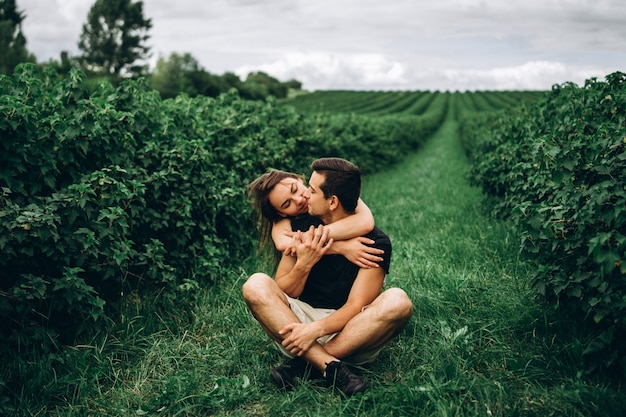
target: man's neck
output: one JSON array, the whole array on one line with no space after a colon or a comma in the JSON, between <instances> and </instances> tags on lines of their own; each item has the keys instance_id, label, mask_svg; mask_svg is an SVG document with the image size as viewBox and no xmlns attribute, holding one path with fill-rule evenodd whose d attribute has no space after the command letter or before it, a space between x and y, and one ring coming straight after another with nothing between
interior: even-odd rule
<instances>
[{"instance_id":1,"label":"man's neck","mask_svg":"<svg viewBox=\"0 0 626 417\"><path fill-rule=\"evenodd\" d=\"M327 225L340 220L349 216L350 215L343 210L335 210L327 215L319 218L322 220L323 225Z\"/></svg>"}]
</instances>

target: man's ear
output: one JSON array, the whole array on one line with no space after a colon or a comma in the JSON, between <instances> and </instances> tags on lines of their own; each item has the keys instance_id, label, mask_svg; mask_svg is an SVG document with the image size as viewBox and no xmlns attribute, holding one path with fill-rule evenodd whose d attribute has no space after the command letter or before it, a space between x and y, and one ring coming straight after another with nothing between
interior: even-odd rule
<instances>
[{"instance_id":1,"label":"man's ear","mask_svg":"<svg viewBox=\"0 0 626 417\"><path fill-rule=\"evenodd\" d=\"M331 211L334 210L338 207L340 203L338 198L336 195L332 195L329 200L329 208Z\"/></svg>"}]
</instances>

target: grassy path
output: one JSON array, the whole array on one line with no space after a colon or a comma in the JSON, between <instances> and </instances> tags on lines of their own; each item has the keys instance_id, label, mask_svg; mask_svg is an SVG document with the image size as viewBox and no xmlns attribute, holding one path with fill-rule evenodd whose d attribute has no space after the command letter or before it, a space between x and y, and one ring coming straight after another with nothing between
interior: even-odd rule
<instances>
[{"instance_id":1,"label":"grassy path","mask_svg":"<svg viewBox=\"0 0 626 417\"><path fill-rule=\"evenodd\" d=\"M517 374L517 368L527 366L538 353L531 338L534 323L541 314L534 305L527 285L530 268L518 259L518 238L503 224L492 219L483 204L483 197L478 189L469 186L466 177L469 166L460 146L454 114L447 121L425 147L391 170L366 179L363 196L373 210L378 225L391 236L394 247L392 273L388 281L407 290L415 304L415 314L407 337L402 337L395 346L398 352L394 365L414 401L415 415L508 415L513 410L526 407L524 398L516 398L531 382ZM399 415L408 410L400 407Z\"/></svg>"},{"instance_id":2,"label":"grassy path","mask_svg":"<svg viewBox=\"0 0 626 417\"><path fill-rule=\"evenodd\" d=\"M403 287L414 301L415 312L406 329L383 350L378 361L361 371L371 384L367 394L344 400L319 382L305 382L290 393L279 392L269 380L269 369L284 360L248 313L240 295L241 285L248 275L260 268L253 259L243 265L238 275L224 277L221 287L199 292L197 309L185 313L193 316L192 325L163 321L158 311L151 317L128 317L118 331L84 350L84 363L73 368L85 370L79 386L55 373L54 389L65 383L69 394L58 409L42 409L39 414L71 416L93 415L242 416L565 416L620 415L624 396L606 386L577 378L575 360L559 354L559 336L546 332L547 315L533 301L527 284L531 269L517 257L518 239L503 223L491 219L479 191L469 186L464 176L469 168L459 142L453 113L426 146L391 170L365 178L362 195L374 213L378 225L391 236L393 244L392 269L387 285Z\"/></svg>"},{"instance_id":3,"label":"grassy path","mask_svg":"<svg viewBox=\"0 0 626 417\"><path fill-rule=\"evenodd\" d=\"M454 114L450 114L442 127L420 151L389 171L366 178L362 194L374 213L378 225L391 236L394 249L389 284L404 287L415 303L415 314L404 334L391 345L387 363L377 364L373 372L380 372L388 366L395 381L377 379L383 388L374 395L387 396L387 405L379 415L468 416L538 416L551 415L568 416L621 415L626 406L626 395L620 388L581 377L581 364L564 347L571 339L534 298L534 292L529 286L534 266L519 257L519 237L507 224L492 217L480 191L469 185L466 175L470 167L461 147Z\"/></svg>"},{"instance_id":4,"label":"grassy path","mask_svg":"<svg viewBox=\"0 0 626 417\"><path fill-rule=\"evenodd\" d=\"M342 401L319 385L306 383L290 394L276 393L270 385L265 397L247 405L273 415L368 416L406 415L473 416L546 415L563 412L567 415L589 415L598 405L583 405L573 392L580 392L579 383L558 372L562 364L549 350L541 333L543 313L533 301L532 294L527 285L531 271L528 265L518 259L518 239L504 223L495 221L485 209L480 191L470 186L465 177L469 166L459 143L456 124L453 113L433 138L420 151L392 169L365 179L362 195L374 213L378 225L391 236L394 249L388 285L403 287L415 303L415 314L404 332L390 343L376 363L363 370L371 385L371 391L362 397ZM283 361L262 338L243 343L244 348L259 342L269 350L259 351L268 357L259 358L254 374L263 387L267 388L267 368ZM259 332L254 322L246 330L255 339Z\"/></svg>"},{"instance_id":5,"label":"grassy path","mask_svg":"<svg viewBox=\"0 0 626 417\"><path fill-rule=\"evenodd\" d=\"M419 152L391 170L366 179L363 192L364 197L373 210L378 224L392 236L394 245L394 262L402 268L394 273L413 284L427 280L431 282L460 282L469 277L475 282L483 274L500 274L509 279L519 265L517 257L517 238L509 236L506 225L491 218L483 205L483 197L478 189L469 186L466 177L469 165L459 143L457 125L452 114L434 137ZM507 285L518 280L507 279Z\"/></svg>"}]
</instances>

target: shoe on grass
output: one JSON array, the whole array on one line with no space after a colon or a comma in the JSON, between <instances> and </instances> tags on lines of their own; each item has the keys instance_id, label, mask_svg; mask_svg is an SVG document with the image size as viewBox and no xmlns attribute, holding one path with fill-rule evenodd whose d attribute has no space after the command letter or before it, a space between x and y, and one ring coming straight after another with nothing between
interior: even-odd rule
<instances>
[{"instance_id":1,"label":"shoe on grass","mask_svg":"<svg viewBox=\"0 0 626 417\"><path fill-rule=\"evenodd\" d=\"M332 361L327 364L325 375L325 379L333 386L341 391L347 396L351 396L357 393L366 391L368 387L368 383L362 378L352 372L346 364L340 361Z\"/></svg>"},{"instance_id":2,"label":"shoe on grass","mask_svg":"<svg viewBox=\"0 0 626 417\"><path fill-rule=\"evenodd\" d=\"M295 378L306 379L318 377L322 375L305 360L299 357L295 357L282 365L271 369L271 377L274 383L280 388L291 390L295 387Z\"/></svg>"}]
</instances>

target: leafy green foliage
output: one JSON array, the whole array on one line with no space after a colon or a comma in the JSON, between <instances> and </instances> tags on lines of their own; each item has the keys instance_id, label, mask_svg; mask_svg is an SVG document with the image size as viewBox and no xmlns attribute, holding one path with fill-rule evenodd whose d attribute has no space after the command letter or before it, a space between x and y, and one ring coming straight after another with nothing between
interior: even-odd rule
<instances>
[{"instance_id":1,"label":"leafy green foliage","mask_svg":"<svg viewBox=\"0 0 626 417\"><path fill-rule=\"evenodd\" d=\"M623 182L626 177L626 75L618 72L607 76L605 82L589 79L582 88L572 83L556 85L548 95L532 107L525 107L503 114L475 119L465 125L467 151L475 162L471 179L489 195L500 198L497 208L500 215L509 217L523 229L522 248L540 263L534 283L539 292L558 305L590 323L588 339L581 342L590 369L626 363L626 350L622 342L626 329L626 192Z\"/></svg>"},{"instance_id":2,"label":"leafy green foliage","mask_svg":"<svg viewBox=\"0 0 626 417\"><path fill-rule=\"evenodd\" d=\"M384 347L378 360L360 370L371 386L366 395L343 399L320 381L302 381L291 394L277 390L268 376L268 369L284 361L247 309L240 292L241 283L253 272L265 267L254 255L235 271L227 271L219 287L184 286L199 295L196 304L175 306L169 313L145 300L140 310L133 304L113 327L82 344L34 358L24 355L4 356L5 372L0 382L0 412L9 415L80 415L135 416L140 415L291 416L304 414L322 416L437 416L621 416L623 412L623 385L608 378L583 375L579 363L573 360L569 343L573 326L561 321L532 298L528 280L534 264L517 257L517 236L508 223L484 215L481 192L463 180L469 166L457 142L457 122L450 116L425 147L396 166L367 178L362 193L376 215L377 222L394 240L394 259L389 284L405 289L414 302L415 313L404 331ZM180 319L189 313L193 320ZM6 367L15 371L7 377Z\"/></svg>"},{"instance_id":3,"label":"leafy green foliage","mask_svg":"<svg viewBox=\"0 0 626 417\"><path fill-rule=\"evenodd\" d=\"M247 311L239 290L243 279L263 266L253 255L234 271L222 266L217 287L197 274L180 279L180 270L170 271L178 284L159 287L154 297L143 296L160 274L167 273L168 244L148 237L133 266L152 270L134 281L134 293L125 292L124 305L110 328L54 352L43 352L35 343L10 352L8 343L0 343L4 361L0 377L0 415L299 415L305 410L312 415L540 415L622 415L623 386L607 378L583 375L578 359L582 352L580 344L569 345L577 326L561 321L530 297L528 282L533 263L518 258L516 234L507 223L483 215L480 192L463 180L468 164L458 144L456 114L462 107L457 101L468 95L453 93L449 102L446 120L422 151L408 156L401 164L367 179L362 190L380 225L394 238L394 267L388 283L406 290L415 303L414 317L400 336L388 343L375 363L361 370L371 385L367 395L343 399L316 381L303 381L291 395L276 390L267 376L268 369L284 360ZM206 155L215 168L230 148L243 150L244 156L228 155L229 164L238 164L226 178L235 178L239 166L255 165L256 153L267 164L284 167L271 156L284 157L286 168L306 169L316 140L332 137L321 132L310 132L308 127L333 125L323 116L300 116L290 108L277 109L275 103L249 104L230 94L215 100L182 98L162 101L140 83L129 83L122 89L103 88L101 97L111 97L114 109L130 113L133 122L129 125L137 147L133 164L87 169L84 175L66 187L89 211L95 202L88 190L101 187L109 197L134 196L127 205L144 210L151 198L170 214L183 197L192 201L181 180L169 180L167 175L183 176L191 164L200 175L204 157L184 164L215 142L221 153ZM66 294L71 300L90 297L80 280L86 274L77 267L62 268L58 292L71 287L80 295ZM24 277L22 290L31 298L46 299L46 279L34 276ZM95 253L97 226L75 230L88 255ZM101 223L120 221L125 215L114 207L102 207ZM23 220L46 219L48 209L35 204ZM176 290L179 303L168 310L161 303L162 297ZM337 130L348 138L365 130L358 125ZM141 217L126 215L132 233L136 233ZM342 120L376 125L374 120L352 116ZM165 187L171 196L147 197ZM10 238L1 219L0 238ZM43 78L43 74L23 74L16 78ZM359 151L377 153L379 148L374 146ZM150 222L144 221L140 227L152 230ZM78 202L73 215L82 215ZM184 148L185 136L194 143ZM222 223L236 229L226 217ZM149 177L160 186L141 180ZM223 190L223 197L238 190ZM31 336L24 327L23 340ZM221 255L223 247L211 248ZM99 94L88 97L98 102ZM341 151L340 141L332 145Z\"/></svg>"},{"instance_id":4,"label":"leafy green foliage","mask_svg":"<svg viewBox=\"0 0 626 417\"><path fill-rule=\"evenodd\" d=\"M420 145L446 114L447 101L442 99L429 118L368 118L352 115L313 115L305 116L271 98L264 102L243 100L234 90L216 98L179 96L165 101L142 80L125 80L115 88L105 81L95 86L87 84L83 73L75 70L60 80L52 69L23 64L12 77L0 78L0 185L2 192L0 202L0 308L3 318L1 338L22 344L58 335L66 342L106 317L114 319L120 304L142 299L147 294L158 294L163 306L185 301L199 285L218 285L223 274L253 250L253 217L245 196L246 184L271 167L307 174L311 160L321 156L342 156L359 164L368 173L393 163Z\"/></svg>"}]
</instances>

